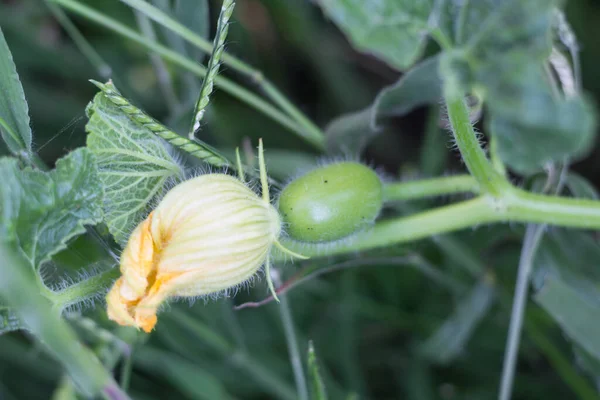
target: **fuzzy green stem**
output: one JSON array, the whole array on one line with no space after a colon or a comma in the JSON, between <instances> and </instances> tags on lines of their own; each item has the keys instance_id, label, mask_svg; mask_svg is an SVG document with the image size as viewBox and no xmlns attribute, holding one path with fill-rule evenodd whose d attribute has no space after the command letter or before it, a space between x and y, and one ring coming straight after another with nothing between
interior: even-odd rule
<instances>
[{"instance_id":1,"label":"fuzzy green stem","mask_svg":"<svg viewBox=\"0 0 600 400\"><path fill-rule=\"evenodd\" d=\"M158 54L164 58L201 77L206 77L206 68L155 42L147 39L126 26L111 18L104 15L85 5L72 0L51 0L69 10L103 26L114 32L131 40ZM310 133L296 122L278 109L250 91L223 77L217 76L214 83L224 91L237 98L280 124L304 139L320 150L324 149L324 139Z\"/></svg>"},{"instance_id":2,"label":"fuzzy green stem","mask_svg":"<svg viewBox=\"0 0 600 400\"><path fill-rule=\"evenodd\" d=\"M400 182L388 183L384 185L384 201L387 202L416 199L460 193L479 193L479 186L476 180L470 175L458 175L452 176L405 182Z\"/></svg>"},{"instance_id":3,"label":"fuzzy green stem","mask_svg":"<svg viewBox=\"0 0 600 400\"><path fill-rule=\"evenodd\" d=\"M311 137L318 143L324 144L324 132L308 118L295 106L269 81L264 76L261 72L233 56L224 52L221 58L224 64L247 77L253 82L276 104L297 122L307 134ZM211 43L157 8L141 0L120 0L123 2L148 16L156 22L178 34L181 37L205 53L210 54L213 50Z\"/></svg>"},{"instance_id":4,"label":"fuzzy green stem","mask_svg":"<svg viewBox=\"0 0 600 400\"><path fill-rule=\"evenodd\" d=\"M496 136L492 134L489 140L489 147L490 159L493 166L496 171L503 176L506 176L507 172L504 164L498 153L498 141Z\"/></svg>"},{"instance_id":5,"label":"fuzzy green stem","mask_svg":"<svg viewBox=\"0 0 600 400\"><path fill-rule=\"evenodd\" d=\"M471 174L480 184L482 191L498 196L501 192L510 187L510 184L492 167L480 145L469 118L469 112L464 100L463 92L454 84L446 82L445 87L445 99L447 107L448 116L451 124L453 134L461 154L468 169Z\"/></svg>"},{"instance_id":6,"label":"fuzzy green stem","mask_svg":"<svg viewBox=\"0 0 600 400\"><path fill-rule=\"evenodd\" d=\"M114 267L109 270L100 273L94 276L90 277L59 291L53 292L47 296L58 310L62 310L67 307L97 296L101 291L105 290L120 276L120 272L118 268Z\"/></svg>"},{"instance_id":7,"label":"fuzzy green stem","mask_svg":"<svg viewBox=\"0 0 600 400\"><path fill-rule=\"evenodd\" d=\"M212 51L207 68L207 73L202 83L198 100L193 115L189 136L190 140L194 138L197 132L200 128L200 124L210 100L210 95L213 91L214 81L218 73L221 59L224 49L225 43L228 33L228 24L236 3L232 0L224 0L222 6L220 13Z\"/></svg>"},{"instance_id":8,"label":"fuzzy green stem","mask_svg":"<svg viewBox=\"0 0 600 400\"><path fill-rule=\"evenodd\" d=\"M282 240L282 244L290 250L299 252L306 256L332 255L373 249L421 239L466 228L494 222L513 222L546 224L577 228L600 229L600 202L589 200L535 194L509 187L506 193L498 198L488 195L483 195L477 198L419 213L414 215L389 219L376 223L372 228L355 234L352 238L332 245L331 243L315 244L294 241L289 239ZM275 254L275 261L284 259L282 254Z\"/></svg>"}]
</instances>

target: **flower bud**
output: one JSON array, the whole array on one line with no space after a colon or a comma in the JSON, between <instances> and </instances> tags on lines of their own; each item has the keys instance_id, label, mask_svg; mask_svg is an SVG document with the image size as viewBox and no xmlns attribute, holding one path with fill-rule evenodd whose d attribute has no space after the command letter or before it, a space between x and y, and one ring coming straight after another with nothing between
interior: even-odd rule
<instances>
[{"instance_id":1,"label":"flower bud","mask_svg":"<svg viewBox=\"0 0 600 400\"><path fill-rule=\"evenodd\" d=\"M236 178L223 174L208 174L185 181L169 191L153 212L133 232L121 257L120 269L122 275L115 283L107 297L108 317L122 325L136 326L147 332L151 331L157 320L156 313L159 306L168 298L201 296L222 291L236 286L246 281L256 273L268 258L272 245L276 243L281 231L280 218L275 208Z\"/></svg>"}]
</instances>

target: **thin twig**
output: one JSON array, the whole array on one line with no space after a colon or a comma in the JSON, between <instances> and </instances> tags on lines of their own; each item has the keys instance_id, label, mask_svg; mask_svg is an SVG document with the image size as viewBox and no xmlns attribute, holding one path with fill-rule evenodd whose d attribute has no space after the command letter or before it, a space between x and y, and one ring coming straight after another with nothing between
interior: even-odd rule
<instances>
[{"instance_id":1,"label":"thin twig","mask_svg":"<svg viewBox=\"0 0 600 400\"><path fill-rule=\"evenodd\" d=\"M286 296L282 296L280 300L279 314L282 322L289 353L290 361L293 371L298 397L301 400L309 400L306 381L302 359L301 358L290 306ZM276 282L278 287L281 284L277 270L273 269L273 278Z\"/></svg>"}]
</instances>

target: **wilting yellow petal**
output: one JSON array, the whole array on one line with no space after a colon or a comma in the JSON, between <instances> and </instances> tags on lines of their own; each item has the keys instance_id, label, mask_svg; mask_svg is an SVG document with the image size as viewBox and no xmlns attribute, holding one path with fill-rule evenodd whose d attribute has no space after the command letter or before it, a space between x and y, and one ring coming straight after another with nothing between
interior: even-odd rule
<instances>
[{"instance_id":1,"label":"wilting yellow petal","mask_svg":"<svg viewBox=\"0 0 600 400\"><path fill-rule=\"evenodd\" d=\"M219 292L243 283L255 274L263 264L280 233L281 223L277 211L236 178L223 174L211 174L197 177L182 183L171 190L152 213L133 232L121 258L121 276L107 295L108 317L122 325L135 326L149 332L156 323L156 311L168 297L181 297L198 296Z\"/></svg>"}]
</instances>

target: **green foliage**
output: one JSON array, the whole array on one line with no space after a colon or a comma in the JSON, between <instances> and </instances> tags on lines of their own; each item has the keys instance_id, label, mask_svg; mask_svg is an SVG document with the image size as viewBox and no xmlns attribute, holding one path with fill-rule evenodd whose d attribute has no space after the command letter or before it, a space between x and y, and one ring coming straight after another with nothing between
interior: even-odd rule
<instances>
[{"instance_id":1,"label":"green foliage","mask_svg":"<svg viewBox=\"0 0 600 400\"><path fill-rule=\"evenodd\" d=\"M454 360L461 355L478 324L489 312L495 298L495 290L493 282L489 282L484 279L483 281L474 286L470 293L465 296L457 305L455 310L430 338L421 345L420 351L424 357L437 364L446 364Z\"/></svg>"},{"instance_id":2,"label":"green foliage","mask_svg":"<svg viewBox=\"0 0 600 400\"><path fill-rule=\"evenodd\" d=\"M0 130L1 136L12 153L18 155L22 155L23 150L28 157L31 149L32 136L28 111L28 107L20 80L19 79L12 56L5 39L4 34L0 28L0 94Z\"/></svg>"},{"instance_id":3,"label":"green foliage","mask_svg":"<svg viewBox=\"0 0 600 400\"><path fill-rule=\"evenodd\" d=\"M381 90L372 105L361 111L344 115L333 120L326 129L327 145L328 151L332 153L343 151L352 154L360 154L371 139L381 131L384 125L389 123L391 118L404 116L418 107L427 104L434 104L438 102L441 96L441 82L438 75L439 57L430 57L415 66L404 74L396 83Z\"/></svg>"},{"instance_id":4,"label":"green foliage","mask_svg":"<svg viewBox=\"0 0 600 400\"><path fill-rule=\"evenodd\" d=\"M224 37L217 33L214 50L209 36L220 2L172 0L124 0L103 5L77 0L53 0L48 10L29 0L0 4L0 132L14 158L0 159L4 186L0 190L0 334L0 398L72 398L92 395L126 399L113 379L135 398L265 399L386 398L430 399L439 398L484 399L498 397L500 364L516 375L514 385L502 377L503 400L512 389L512 399L596 399L600 374L598 307L600 303L600 248L596 234L574 228L600 229L596 156L572 167L570 163L591 152L596 128L593 96L600 98L596 68L600 55L593 44L598 32L586 22L600 18L599 11L584 2L571 2L563 15L560 1L306 0L238 2L223 50ZM175 182L210 168L236 175L230 162L237 146L252 178L257 139L263 137L270 176L280 209L304 213L299 220L285 216L283 244L312 259L285 265L282 252L273 252L272 276L285 305L276 305L260 284L231 298L165 307L155 331L150 336L107 320L104 305L92 304L121 273L114 263L131 230ZM200 88L198 80L209 74L216 88L205 116L201 141L184 138ZM86 141L83 126L77 119L93 94L85 79L111 70L114 83L93 83L101 90L87 107L87 148L71 150ZM307 178L322 152L349 155ZM520 326L512 305L526 304L521 341L506 332ZM330 167L344 164L359 168L342 171L345 182L332 188ZM208 53L219 54L223 69L207 68L199 62ZM38 154L34 153L23 86L30 106ZM525 232L541 232L539 249L528 239L522 244ZM298 231L314 227L330 236L298 235ZM532 259L533 277L523 273L521 259ZM324 203L334 219L316 221ZM80 313L59 314L82 303L91 305ZM506 361L506 353L517 354L516 368ZM131 11L145 22L138 33ZM578 39L586 51L578 59ZM42 160L57 167L48 173Z\"/></svg>"},{"instance_id":5,"label":"green foliage","mask_svg":"<svg viewBox=\"0 0 600 400\"><path fill-rule=\"evenodd\" d=\"M177 0L173 2L166 0L153 0L152 3L161 10L170 14L175 19L204 39L208 39L210 32L210 17L209 13L208 0L200 0L191 2L184 0ZM185 56L191 56L194 58L199 58L200 52L185 43L185 40L161 24L159 28L163 31L170 48L175 49L181 54ZM194 97L198 94L196 90Z\"/></svg>"},{"instance_id":6,"label":"green foliage","mask_svg":"<svg viewBox=\"0 0 600 400\"><path fill-rule=\"evenodd\" d=\"M104 202L105 221L111 233L120 244L125 245L129 234L146 214L149 203L162 194L167 180L177 177L181 174L180 168L161 141L148 130L134 122L102 94L97 94L86 110L89 120L86 129L88 133L87 148L96 156L100 181L105 191Z\"/></svg>"},{"instance_id":7,"label":"green foliage","mask_svg":"<svg viewBox=\"0 0 600 400\"><path fill-rule=\"evenodd\" d=\"M447 3L451 17L445 28L449 37L453 38L458 48L444 55L441 70L445 78L455 84L483 95L489 112L489 133L497 137L498 153L507 165L519 173L529 174L541 170L547 163L562 160L566 157L578 157L588 152L593 142L595 120L591 107L585 99L580 97L561 99L552 93L548 79L554 78L544 75L544 67L552 46L551 29L557 1L506 1L470 2L462 8L456 8L452 2Z\"/></svg>"},{"instance_id":8,"label":"green foliage","mask_svg":"<svg viewBox=\"0 0 600 400\"><path fill-rule=\"evenodd\" d=\"M535 295L536 302L550 314L563 329L566 334L574 341L580 345L597 359L600 359L600 325L597 318L599 305L598 298L592 299L587 298L580 292L581 288L570 285L566 282L554 276L546 276L543 285Z\"/></svg>"},{"instance_id":9,"label":"green foliage","mask_svg":"<svg viewBox=\"0 0 600 400\"><path fill-rule=\"evenodd\" d=\"M426 31L429 17L435 3L431 0L420 1L406 0L365 1L359 0L327 0L319 2L326 15L330 18L340 27L359 50L375 54L395 68L404 69L411 66L418 58L422 51L426 37L423 33Z\"/></svg>"},{"instance_id":10,"label":"green foliage","mask_svg":"<svg viewBox=\"0 0 600 400\"><path fill-rule=\"evenodd\" d=\"M66 321L60 318L51 307L50 303L40 294L37 286L32 279L32 273L26 266L25 260L17 255L10 247L2 243L0 249L2 280L0 280L0 296L17 310L18 316L27 329L37 336L47 348L63 365L77 384L81 392L87 396L97 396L109 386L116 393L120 393L109 374L101 365L90 350L81 346L74 333L69 327Z\"/></svg>"},{"instance_id":11,"label":"green foliage","mask_svg":"<svg viewBox=\"0 0 600 400\"><path fill-rule=\"evenodd\" d=\"M18 247L31 266L37 268L44 262L49 260L51 256L66 248L68 240L86 231L83 225L99 223L103 215L101 206L103 193L98 177L97 169L91 152L85 149L80 149L72 152L57 162L54 170L47 173L27 167L21 168L17 160L8 158L0 159L0 173L6 186L0 193L0 206L3 216L0 226L0 237L3 241L11 243Z\"/></svg>"},{"instance_id":12,"label":"green foliage","mask_svg":"<svg viewBox=\"0 0 600 400\"><path fill-rule=\"evenodd\" d=\"M600 247L596 241L587 235L577 232L571 232L563 230L555 230L546 237L537 260L534 281L536 288L535 301L553 317L571 339L599 361L600 359L600 326L598 322L598 310L600 306L600 271L597 267L597 261L600 257Z\"/></svg>"},{"instance_id":13,"label":"green foliage","mask_svg":"<svg viewBox=\"0 0 600 400\"><path fill-rule=\"evenodd\" d=\"M327 400L328 398L324 382L319 371L318 359L317 358L313 343L311 340L308 347L308 369L310 378L311 400Z\"/></svg>"}]
</instances>

